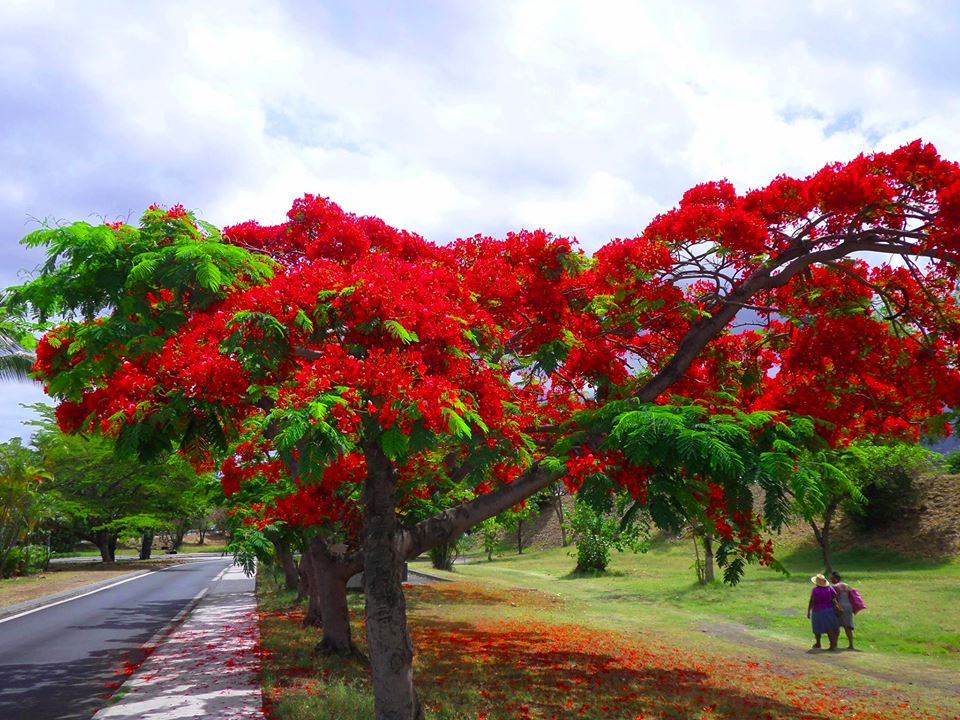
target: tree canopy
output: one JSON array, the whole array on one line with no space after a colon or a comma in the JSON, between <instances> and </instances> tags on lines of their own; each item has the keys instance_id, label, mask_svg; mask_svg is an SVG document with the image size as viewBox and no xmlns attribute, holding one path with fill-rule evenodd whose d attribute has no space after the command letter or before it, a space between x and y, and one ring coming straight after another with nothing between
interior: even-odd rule
<instances>
[{"instance_id":1,"label":"tree canopy","mask_svg":"<svg viewBox=\"0 0 960 720\"><path fill-rule=\"evenodd\" d=\"M35 280L13 290L13 305L58 322L39 343L34 373L58 401L57 419L64 430L101 432L147 456L179 447L203 468L224 461L224 482L238 483L252 448L301 486L311 485L329 507L355 507L365 570L379 581L367 584L367 625L379 717L415 717L420 713L413 687L398 563L522 501L560 476L574 490L585 476L603 476L660 515L695 515L714 524L733 568L750 559L772 560L752 504L751 483L760 483L771 499L766 515L776 523L785 489L815 493L815 475L790 473L807 445L841 446L866 435L914 438L922 431L946 431L941 410L959 400L957 283L960 254L960 168L919 141L889 153L877 153L830 165L804 179L780 176L765 187L740 194L726 181L699 184L634 238L614 239L589 258L569 239L540 230L511 233L501 239L475 235L441 247L371 217L352 216L327 199L307 195L295 202L284 224L265 228L252 221L217 231L180 207L148 209L138 226L77 224L34 231L24 242L47 248L49 261ZM465 493L465 502L405 523L404 506L440 488Z\"/></svg>"}]
</instances>

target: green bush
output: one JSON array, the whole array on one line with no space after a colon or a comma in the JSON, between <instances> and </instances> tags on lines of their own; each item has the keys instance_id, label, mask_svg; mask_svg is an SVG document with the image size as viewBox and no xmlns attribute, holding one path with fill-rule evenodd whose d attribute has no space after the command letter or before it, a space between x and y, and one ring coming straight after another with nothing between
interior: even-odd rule
<instances>
[{"instance_id":1,"label":"green bush","mask_svg":"<svg viewBox=\"0 0 960 720\"><path fill-rule=\"evenodd\" d=\"M455 559L460 555L464 542L462 538L449 543L442 543L437 545L430 549L429 553L431 560L432 567L441 570L452 571Z\"/></svg>"},{"instance_id":2,"label":"green bush","mask_svg":"<svg viewBox=\"0 0 960 720\"><path fill-rule=\"evenodd\" d=\"M602 572L606 570L610 560L611 544L605 534L602 526L595 525L588 530L582 531L577 537L577 564L575 572L581 573L593 571Z\"/></svg>"},{"instance_id":3,"label":"green bush","mask_svg":"<svg viewBox=\"0 0 960 720\"><path fill-rule=\"evenodd\" d=\"M960 474L960 450L956 450L945 457L945 467L948 473L953 474Z\"/></svg>"},{"instance_id":4,"label":"green bush","mask_svg":"<svg viewBox=\"0 0 960 720\"><path fill-rule=\"evenodd\" d=\"M7 553L0 568L0 576L4 577L28 575L42 570L46 564L47 558L47 548L43 545L14 546Z\"/></svg>"},{"instance_id":5,"label":"green bush","mask_svg":"<svg viewBox=\"0 0 960 720\"><path fill-rule=\"evenodd\" d=\"M576 573L591 573L604 572L608 566L613 548L619 551L628 549L634 552L646 551L648 540L645 526L632 521L622 526L619 517L621 512L614 512L612 502L609 512L599 511L583 497L578 497L568 525L576 537L577 559Z\"/></svg>"},{"instance_id":6,"label":"green bush","mask_svg":"<svg viewBox=\"0 0 960 720\"><path fill-rule=\"evenodd\" d=\"M851 508L850 518L863 530L873 530L882 529L916 511L919 503L919 493L916 482L921 473L936 469L939 458L937 454L916 445L899 444L870 446L864 447L864 456L861 466L853 471L864 500L859 507Z\"/></svg>"}]
</instances>

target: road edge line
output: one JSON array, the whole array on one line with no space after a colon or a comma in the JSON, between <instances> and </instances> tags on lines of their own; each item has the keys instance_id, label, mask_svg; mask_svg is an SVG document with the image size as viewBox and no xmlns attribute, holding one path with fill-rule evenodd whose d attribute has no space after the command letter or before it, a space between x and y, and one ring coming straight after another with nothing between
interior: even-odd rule
<instances>
[{"instance_id":1,"label":"road edge line","mask_svg":"<svg viewBox=\"0 0 960 720\"><path fill-rule=\"evenodd\" d=\"M68 597L52 602L5 617L0 618L0 624L14 620L40 611L95 594L102 591L133 581L161 571L168 568L164 568L159 570L151 570L142 572L137 574L92 590Z\"/></svg>"},{"instance_id":2,"label":"road edge line","mask_svg":"<svg viewBox=\"0 0 960 720\"><path fill-rule=\"evenodd\" d=\"M35 607L30 607L8 614L4 614L4 608L0 606L0 624L32 614L39 611L100 592L154 573L165 571L185 563L175 563L170 565L153 570L135 571L120 576L121 579L114 582L107 580L82 586L78 588L57 593L47 597L54 598L47 602L43 602L43 598L35 598L34 601L39 601L43 603ZM186 561L199 563L215 561L221 558L203 558L198 560ZM31 601L25 601L22 605L29 605ZM84 590L92 586L93 590Z\"/></svg>"},{"instance_id":3,"label":"road edge line","mask_svg":"<svg viewBox=\"0 0 960 720\"><path fill-rule=\"evenodd\" d=\"M120 686L116 688L104 706L95 714L91 720L95 720L101 712L111 707L122 699L137 682L141 674L140 671L146 662L158 648L179 626L183 624L208 593L211 585L220 581L227 571L233 567L232 563L226 567L203 588L163 627L140 646L143 656L139 663L134 667L132 672Z\"/></svg>"},{"instance_id":4,"label":"road edge line","mask_svg":"<svg viewBox=\"0 0 960 720\"><path fill-rule=\"evenodd\" d=\"M138 668L151 655L158 645L182 623L208 593L212 584L219 582L226 573L234 565L228 565L191 599L172 619L145 642L141 644L140 649L146 653Z\"/></svg>"}]
</instances>

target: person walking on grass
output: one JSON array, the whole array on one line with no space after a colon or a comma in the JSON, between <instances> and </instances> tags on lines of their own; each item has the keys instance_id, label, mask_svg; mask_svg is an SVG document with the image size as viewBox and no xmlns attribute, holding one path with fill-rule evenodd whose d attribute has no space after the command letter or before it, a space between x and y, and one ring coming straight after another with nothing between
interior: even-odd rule
<instances>
[{"instance_id":1,"label":"person walking on grass","mask_svg":"<svg viewBox=\"0 0 960 720\"><path fill-rule=\"evenodd\" d=\"M839 635L839 624L837 614L834 609L837 601L837 592L828 582L824 574L818 574L810 578L814 584L808 604L807 617L811 620L813 633L815 637L814 649L822 649L821 638L823 634L827 635L829 642L829 650L833 651L837 650L837 642Z\"/></svg>"},{"instance_id":2,"label":"person walking on grass","mask_svg":"<svg viewBox=\"0 0 960 720\"><path fill-rule=\"evenodd\" d=\"M851 598L851 593L852 589L849 585L842 581L841 575L835 571L831 573L830 582L833 589L837 592L838 600L843 612L839 619L840 626L844 629L848 643L848 650L854 650L854 622L853 618L854 614L854 610Z\"/></svg>"}]
</instances>

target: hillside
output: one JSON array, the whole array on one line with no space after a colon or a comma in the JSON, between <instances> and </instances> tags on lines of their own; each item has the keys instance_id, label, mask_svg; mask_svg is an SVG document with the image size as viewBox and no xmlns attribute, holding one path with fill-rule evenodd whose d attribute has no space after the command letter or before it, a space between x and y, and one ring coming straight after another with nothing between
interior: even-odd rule
<instances>
[{"instance_id":1,"label":"hillside","mask_svg":"<svg viewBox=\"0 0 960 720\"><path fill-rule=\"evenodd\" d=\"M841 515L834 531L833 542L836 549L857 547L889 550L908 557L929 558L942 558L960 556L960 475L930 475L918 479L919 500L917 508L905 511L900 522L881 531L866 533L861 531L848 519ZM556 510L552 505L547 507L539 514L524 522L520 529L524 548L543 549L561 547L561 533ZM777 544L787 546L814 544L811 529L802 522L784 529ZM515 552L518 542L517 531L513 530L502 537L502 550ZM563 503L567 515L572 510L573 498L564 496Z\"/></svg>"}]
</instances>

